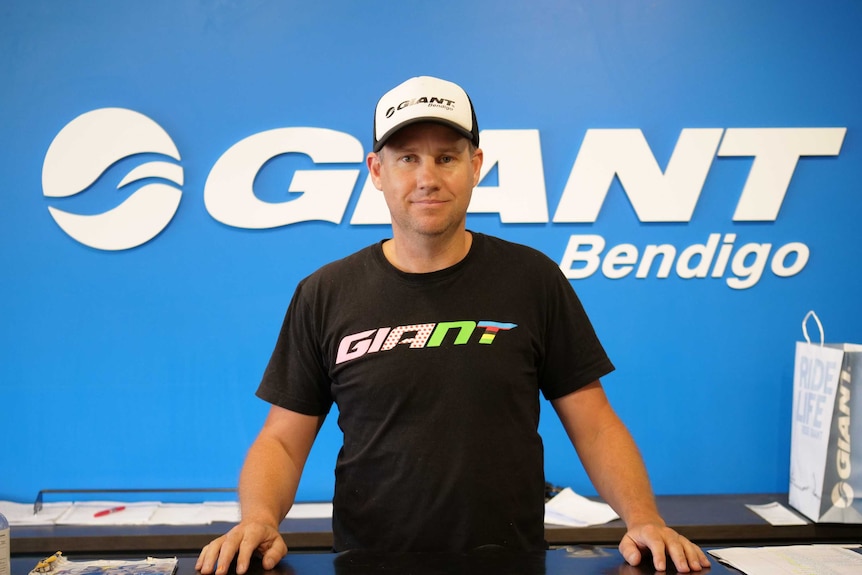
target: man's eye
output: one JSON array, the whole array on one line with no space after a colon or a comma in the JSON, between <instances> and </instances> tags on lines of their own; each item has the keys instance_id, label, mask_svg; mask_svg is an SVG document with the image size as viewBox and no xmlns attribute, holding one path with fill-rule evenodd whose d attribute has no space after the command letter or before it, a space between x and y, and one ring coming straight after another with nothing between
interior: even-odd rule
<instances>
[{"instance_id":1,"label":"man's eye","mask_svg":"<svg viewBox=\"0 0 862 575\"><path fill-rule=\"evenodd\" d=\"M440 162L443 163L449 163L454 159L450 156L444 156L440 158Z\"/></svg>"}]
</instances>

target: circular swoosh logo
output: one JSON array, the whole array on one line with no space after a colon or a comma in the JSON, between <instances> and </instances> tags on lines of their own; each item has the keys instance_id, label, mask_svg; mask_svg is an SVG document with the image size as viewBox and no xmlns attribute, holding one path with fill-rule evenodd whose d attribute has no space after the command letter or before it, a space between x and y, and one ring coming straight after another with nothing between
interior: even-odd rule
<instances>
[{"instance_id":1,"label":"circular swoosh logo","mask_svg":"<svg viewBox=\"0 0 862 575\"><path fill-rule=\"evenodd\" d=\"M180 161L180 156L175 144L164 129L148 117L135 111L121 108L103 108L84 113L72 120L57 135L47 150L42 171L43 196L51 198L65 198L84 192L109 168L122 159L139 154L160 154ZM80 243L101 250L124 250L138 246L154 238L168 225L178 209L182 193L183 171L180 165L166 161L150 161L131 169L117 186L118 189L141 180L158 179L171 183L155 182L145 183L115 208L96 214L75 214L52 206L48 208L51 216L64 232Z\"/></svg>"}]
</instances>

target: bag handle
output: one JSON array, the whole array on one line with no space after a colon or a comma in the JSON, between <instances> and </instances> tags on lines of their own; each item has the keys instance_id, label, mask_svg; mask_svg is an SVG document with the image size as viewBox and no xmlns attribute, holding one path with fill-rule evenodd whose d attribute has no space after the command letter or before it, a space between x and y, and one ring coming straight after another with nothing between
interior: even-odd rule
<instances>
[{"instance_id":1,"label":"bag handle","mask_svg":"<svg viewBox=\"0 0 862 575\"><path fill-rule=\"evenodd\" d=\"M811 309L805 316L803 320L802 325L803 334L807 343L811 343L807 330L807 322L809 317L813 317L817 325L820 332L820 342L821 348L824 344L825 334L822 324L819 319L815 312Z\"/></svg>"}]
</instances>

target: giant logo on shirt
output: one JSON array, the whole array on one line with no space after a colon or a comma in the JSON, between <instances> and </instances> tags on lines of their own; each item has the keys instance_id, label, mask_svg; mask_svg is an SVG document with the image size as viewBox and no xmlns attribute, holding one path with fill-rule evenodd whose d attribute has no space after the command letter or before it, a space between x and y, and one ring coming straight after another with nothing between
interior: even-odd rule
<instances>
[{"instance_id":1,"label":"giant logo on shirt","mask_svg":"<svg viewBox=\"0 0 862 575\"><path fill-rule=\"evenodd\" d=\"M346 336L340 341L335 363L340 364L369 354L391 350L400 345L406 345L412 349L439 347L443 344L450 330L457 330L451 345L464 345L469 343L474 332L478 329L483 330L475 343L487 345L492 344L499 332L516 328L517 324L484 320L480 321L465 320L457 321L419 324L371 329Z\"/></svg>"}]
</instances>

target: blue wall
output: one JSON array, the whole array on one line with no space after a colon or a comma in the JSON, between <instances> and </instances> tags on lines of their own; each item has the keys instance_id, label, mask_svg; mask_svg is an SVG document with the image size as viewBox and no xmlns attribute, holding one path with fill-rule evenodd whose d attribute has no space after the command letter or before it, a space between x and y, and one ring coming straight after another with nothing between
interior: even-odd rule
<instances>
[{"instance_id":1,"label":"blue wall","mask_svg":"<svg viewBox=\"0 0 862 575\"><path fill-rule=\"evenodd\" d=\"M477 108L487 153L498 158L477 191L492 207L469 215L468 227L534 246L581 278L572 280L618 369L604 380L609 396L639 442L658 493L761 492L787 490L793 354L804 313L816 309L830 341L862 341L859 248L862 94L862 3L643 1L451 1L394 3L258 1L77 2L18 0L0 6L0 270L0 409L6 436L0 443L0 499L30 500L40 488L233 486L244 455L267 410L253 395L296 282L319 266L388 235L387 225L353 223L367 174L362 159L369 147L373 104L384 91L413 74L439 75L465 85ZM306 193L313 206L341 206L333 221L305 220L261 229L216 219L208 207L219 189L234 189L210 173L237 142L268 131L298 127L323 129L298 138L298 149L256 141L259 164L241 158L234 165L273 212L303 196L287 190L294 174L340 173L345 200ZM164 230L128 249L95 248L67 234L48 208L92 216L116 207L153 183L180 201ZM150 129L157 143L126 158L109 141L103 151L117 156L91 166L92 187L71 181L111 128L138 116L125 111L106 127L69 127L83 113L117 107L145 116L131 142ZM677 253L710 240L718 242L704 278L673 269L661 279L657 263L639 279L636 265L606 260L614 246L638 260L649 245L672 245ZM543 418L548 480L594 493L551 410ZM305 501L330 498L339 431L330 416L312 453L298 496ZM567 259L566 247L587 235L603 238L605 273ZM158 177L116 188L131 170L156 159L181 168L155 167ZM331 137L347 141L347 150L325 160L301 154L319 140L328 149ZM762 200L771 189L774 212L756 206L752 216L733 218L742 197ZM590 184L586 176L600 174L589 153L609 162L613 182ZM558 205L578 212L589 198L600 201L594 215L559 215ZM72 142L49 155L51 143L63 132ZM137 211L132 222L155 222L157 216ZM757 249L769 254L758 278ZM723 249L729 263L711 277ZM596 143L603 136L612 141L604 153ZM503 194L523 187L523 199Z\"/></svg>"}]
</instances>

